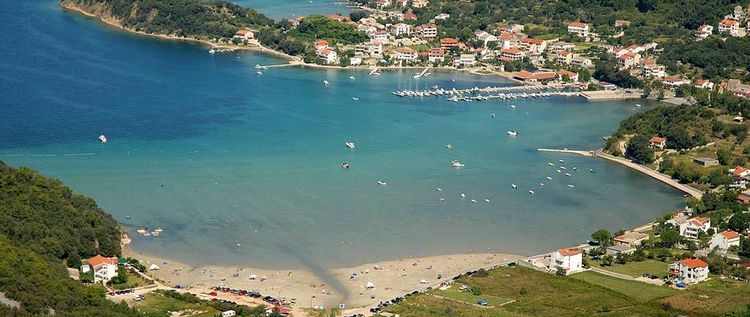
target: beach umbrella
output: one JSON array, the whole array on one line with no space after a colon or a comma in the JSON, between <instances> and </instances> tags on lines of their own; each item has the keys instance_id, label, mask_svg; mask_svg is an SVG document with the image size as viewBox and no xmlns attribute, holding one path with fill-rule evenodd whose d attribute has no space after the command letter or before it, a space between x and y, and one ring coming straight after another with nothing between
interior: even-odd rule
<instances>
[{"instance_id":1,"label":"beach umbrella","mask_svg":"<svg viewBox=\"0 0 750 317\"><path fill-rule=\"evenodd\" d=\"M371 282L368 281L366 285L366 288L369 289L375 288L375 285Z\"/></svg>"},{"instance_id":2,"label":"beach umbrella","mask_svg":"<svg viewBox=\"0 0 750 317\"><path fill-rule=\"evenodd\" d=\"M149 270L158 270L160 269L158 265L154 264L151 264L149 268Z\"/></svg>"}]
</instances>

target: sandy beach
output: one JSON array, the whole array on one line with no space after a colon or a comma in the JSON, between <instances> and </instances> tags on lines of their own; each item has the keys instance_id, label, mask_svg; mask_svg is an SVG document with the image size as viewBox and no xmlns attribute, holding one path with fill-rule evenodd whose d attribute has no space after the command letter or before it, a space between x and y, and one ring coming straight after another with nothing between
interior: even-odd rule
<instances>
[{"instance_id":1,"label":"sandy beach","mask_svg":"<svg viewBox=\"0 0 750 317\"><path fill-rule=\"evenodd\" d=\"M147 267L154 263L161 268L148 273L169 286L191 287L190 292L198 294L209 293L212 285L223 285L234 288L260 291L265 296L275 296L296 302L296 307L313 307L321 305L325 307L335 307L344 302L348 309L359 308L367 308L385 300L431 286L435 287L457 275L473 270L500 265L509 260L516 260L525 256L495 253L458 254L390 260L356 266L351 268L341 268L329 270L326 280L335 279L331 282L325 282L324 278L304 269L278 271L235 266L206 266L194 267L188 264L141 253L125 247L124 253L128 256L140 259ZM368 282L374 284L374 288L366 289Z\"/></svg>"}]
</instances>

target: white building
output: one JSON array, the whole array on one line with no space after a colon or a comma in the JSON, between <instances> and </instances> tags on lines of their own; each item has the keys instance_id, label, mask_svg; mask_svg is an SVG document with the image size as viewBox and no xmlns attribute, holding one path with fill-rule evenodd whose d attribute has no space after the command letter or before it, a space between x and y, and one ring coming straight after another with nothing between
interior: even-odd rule
<instances>
[{"instance_id":1,"label":"white building","mask_svg":"<svg viewBox=\"0 0 750 317\"><path fill-rule=\"evenodd\" d=\"M445 49L441 48L431 48L428 52L428 59L430 63L442 63L444 60L446 54Z\"/></svg>"},{"instance_id":2,"label":"white building","mask_svg":"<svg viewBox=\"0 0 750 317\"><path fill-rule=\"evenodd\" d=\"M567 272L568 274L577 272L583 270L582 261L582 250L577 248L563 248L551 253L550 267L548 268L551 270L557 270L561 268Z\"/></svg>"},{"instance_id":3,"label":"white building","mask_svg":"<svg viewBox=\"0 0 750 317\"><path fill-rule=\"evenodd\" d=\"M114 257L106 257L98 255L87 260L87 265L82 266L82 271L86 274L89 270L93 270L94 276L94 282L97 283L101 282L104 283L110 281L113 277L117 276L117 268L118 258Z\"/></svg>"},{"instance_id":4,"label":"white building","mask_svg":"<svg viewBox=\"0 0 750 317\"><path fill-rule=\"evenodd\" d=\"M411 34L411 26L407 24L403 23L399 23L394 25L391 27L391 32L394 36L398 37L399 36L405 35L407 36Z\"/></svg>"},{"instance_id":5,"label":"white building","mask_svg":"<svg viewBox=\"0 0 750 317\"><path fill-rule=\"evenodd\" d=\"M474 33L477 39L477 40L481 41L484 43L484 47L487 47L490 42L497 42L498 38L495 36L487 32L483 31L478 31Z\"/></svg>"},{"instance_id":6,"label":"white building","mask_svg":"<svg viewBox=\"0 0 750 317\"><path fill-rule=\"evenodd\" d=\"M406 47L402 47L404 48L400 48L396 49L396 59L399 60L408 62L412 62L417 60L417 52L413 49Z\"/></svg>"},{"instance_id":7,"label":"white building","mask_svg":"<svg viewBox=\"0 0 750 317\"><path fill-rule=\"evenodd\" d=\"M429 5L429 0L413 0L412 3L412 7L415 8L421 8L425 7Z\"/></svg>"},{"instance_id":8,"label":"white building","mask_svg":"<svg viewBox=\"0 0 750 317\"><path fill-rule=\"evenodd\" d=\"M315 53L317 53L317 57L321 59L325 64L333 64L338 63L338 56L336 51L331 50L327 48L326 48L319 50Z\"/></svg>"},{"instance_id":9,"label":"white building","mask_svg":"<svg viewBox=\"0 0 750 317\"><path fill-rule=\"evenodd\" d=\"M436 25L434 24L425 24L417 27L415 31L423 38L436 38L438 34L438 30Z\"/></svg>"},{"instance_id":10,"label":"white building","mask_svg":"<svg viewBox=\"0 0 750 317\"><path fill-rule=\"evenodd\" d=\"M588 37L590 33L590 28L588 24L580 22L570 22L568 25L568 33L576 35L582 37Z\"/></svg>"},{"instance_id":11,"label":"white building","mask_svg":"<svg viewBox=\"0 0 750 317\"><path fill-rule=\"evenodd\" d=\"M454 65L459 66L457 65L470 66L474 66L476 63L476 56L473 54L460 54L460 56L454 61Z\"/></svg>"},{"instance_id":12,"label":"white building","mask_svg":"<svg viewBox=\"0 0 750 317\"><path fill-rule=\"evenodd\" d=\"M676 277L677 279L686 283L697 283L706 279L708 276L709 271L707 263L699 259L684 259L669 265L669 274Z\"/></svg>"},{"instance_id":13,"label":"white building","mask_svg":"<svg viewBox=\"0 0 750 317\"><path fill-rule=\"evenodd\" d=\"M221 317L231 317L236 316L236 312L233 310L226 310L228 311L224 311L221 313Z\"/></svg>"},{"instance_id":14,"label":"white building","mask_svg":"<svg viewBox=\"0 0 750 317\"><path fill-rule=\"evenodd\" d=\"M739 22L735 20L731 19L724 19L719 23L718 28L719 33L723 33L728 34L731 36L739 36Z\"/></svg>"},{"instance_id":15,"label":"white building","mask_svg":"<svg viewBox=\"0 0 750 317\"><path fill-rule=\"evenodd\" d=\"M680 235L690 238L697 238L700 232L707 232L711 225L710 218L706 217L694 217L685 222L680 225Z\"/></svg>"},{"instance_id":16,"label":"white building","mask_svg":"<svg viewBox=\"0 0 750 317\"><path fill-rule=\"evenodd\" d=\"M433 18L436 20L446 20L450 18L450 14L444 13L440 13Z\"/></svg>"},{"instance_id":17,"label":"white building","mask_svg":"<svg viewBox=\"0 0 750 317\"><path fill-rule=\"evenodd\" d=\"M645 77L661 78L666 76L666 66L657 64L652 60L642 62L641 67L641 75Z\"/></svg>"},{"instance_id":18,"label":"white building","mask_svg":"<svg viewBox=\"0 0 750 317\"><path fill-rule=\"evenodd\" d=\"M386 31L382 30L378 30L378 31L369 34L371 41L375 42L376 41L385 44L389 43L389 35Z\"/></svg>"},{"instance_id":19,"label":"white building","mask_svg":"<svg viewBox=\"0 0 750 317\"><path fill-rule=\"evenodd\" d=\"M233 38L242 40L243 41L248 41L254 39L254 34L251 30L245 29L241 30L238 30L233 37Z\"/></svg>"},{"instance_id":20,"label":"white building","mask_svg":"<svg viewBox=\"0 0 750 317\"><path fill-rule=\"evenodd\" d=\"M725 251L731 247L740 245L740 234L731 230L728 230L714 234L710 242L709 248L712 249L717 248L723 251Z\"/></svg>"},{"instance_id":21,"label":"white building","mask_svg":"<svg viewBox=\"0 0 750 317\"><path fill-rule=\"evenodd\" d=\"M573 57L570 63L570 64L575 66L577 67L584 68L593 67L593 63L591 59L581 56L576 56L574 57Z\"/></svg>"},{"instance_id":22,"label":"white building","mask_svg":"<svg viewBox=\"0 0 750 317\"><path fill-rule=\"evenodd\" d=\"M696 40L700 40L704 39L713 34L713 26L709 25L705 24L707 25L701 25L697 30L695 33Z\"/></svg>"}]
</instances>

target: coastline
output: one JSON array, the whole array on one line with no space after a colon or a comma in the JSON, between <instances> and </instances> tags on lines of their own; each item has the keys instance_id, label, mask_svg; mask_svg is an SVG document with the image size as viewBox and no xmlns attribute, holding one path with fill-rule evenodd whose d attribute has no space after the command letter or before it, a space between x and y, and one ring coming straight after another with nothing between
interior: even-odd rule
<instances>
[{"instance_id":1,"label":"coastline","mask_svg":"<svg viewBox=\"0 0 750 317\"><path fill-rule=\"evenodd\" d=\"M507 262L523 259L527 256L499 253L467 253L396 259L364 264L352 267L327 269L328 277L321 277L306 269L280 270L259 269L243 266L225 266L219 265L197 266L139 252L130 248L125 243L122 255L137 258L148 267L152 264L158 265L160 270L152 270L147 273L172 288L178 285L185 291L196 294L209 294L213 285L223 285L233 288L255 290L266 296L272 296L282 298L296 302L295 308L308 308L317 306L336 307L340 304L346 304L347 311L365 311L380 302L387 300L429 287L436 288L439 284L450 281L455 276L482 268L489 269ZM369 281L376 286L371 289L365 288ZM250 275L256 275L257 279L251 280ZM356 278L352 278L353 273L357 273Z\"/></svg>"},{"instance_id":2,"label":"coastline","mask_svg":"<svg viewBox=\"0 0 750 317\"><path fill-rule=\"evenodd\" d=\"M300 57L287 54L264 46L259 43L244 46L236 45L220 44L202 39L144 32L125 27L117 20L104 17L88 11L69 1L64 0L60 2L60 8L95 19L107 26L133 34L149 37L156 39L174 41L183 41L201 44L213 49L224 50L252 51L280 58L286 60L288 64L270 65L266 66L282 67L280 66L291 67L342 70L371 70L375 68L387 71L402 70L420 70L426 67L436 70L446 72L458 71L483 76L498 76L517 83L525 84L518 80L514 79L512 73L508 72L501 72L493 70L483 72L483 68L467 68L416 66L384 66L380 67L372 66L350 66L326 65L306 63Z\"/></svg>"}]
</instances>

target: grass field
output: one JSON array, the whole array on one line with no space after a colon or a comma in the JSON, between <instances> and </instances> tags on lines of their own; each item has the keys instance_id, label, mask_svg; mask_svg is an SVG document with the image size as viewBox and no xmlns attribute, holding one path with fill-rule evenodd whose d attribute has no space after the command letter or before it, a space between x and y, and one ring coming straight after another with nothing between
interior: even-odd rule
<instances>
[{"instance_id":1,"label":"grass field","mask_svg":"<svg viewBox=\"0 0 750 317\"><path fill-rule=\"evenodd\" d=\"M610 267L602 267L602 269L635 277L640 277L643 273L647 273L655 275L663 275L667 273L668 265L667 263L655 260L647 260L640 262L629 262L623 265L621 264L614 264Z\"/></svg>"},{"instance_id":2,"label":"grass field","mask_svg":"<svg viewBox=\"0 0 750 317\"><path fill-rule=\"evenodd\" d=\"M629 281L605 275L591 271L588 271L570 276L591 284L598 285L617 292L632 298L647 302L656 299L676 295L679 291L663 286L657 286L635 281Z\"/></svg>"},{"instance_id":3,"label":"grass field","mask_svg":"<svg viewBox=\"0 0 750 317\"><path fill-rule=\"evenodd\" d=\"M399 304L389 306L386 311L410 317L445 316L475 317L506 316L675 316L723 316L726 312L745 307L750 301L750 284L727 280L712 280L680 291L633 281L622 280L593 272L585 272L566 277L561 277L521 267L510 268L506 267L490 271L489 277L466 277L459 279L458 283L479 287L482 292L482 296L459 298L446 296L446 292L457 292L452 289L445 291L434 291L410 297ZM504 306L484 308L473 305L479 297L488 301L492 298L516 300ZM432 295L445 296L453 299L442 299Z\"/></svg>"},{"instance_id":4,"label":"grass field","mask_svg":"<svg viewBox=\"0 0 750 317\"><path fill-rule=\"evenodd\" d=\"M220 312L206 305L188 303L169 297L157 292L153 292L145 295L145 299L139 302L135 302L132 306L149 317L167 317L171 315L167 312L185 312L184 315L188 315L192 317L215 317Z\"/></svg>"},{"instance_id":5,"label":"grass field","mask_svg":"<svg viewBox=\"0 0 750 317\"><path fill-rule=\"evenodd\" d=\"M507 303L511 300L485 294L475 295L470 292L463 291L459 290L458 285L453 285L450 289L444 290L435 290L432 294L459 301L469 304L476 304L480 300L485 300L488 304L488 306L499 306Z\"/></svg>"}]
</instances>

